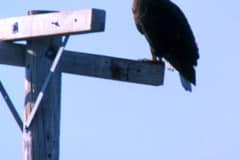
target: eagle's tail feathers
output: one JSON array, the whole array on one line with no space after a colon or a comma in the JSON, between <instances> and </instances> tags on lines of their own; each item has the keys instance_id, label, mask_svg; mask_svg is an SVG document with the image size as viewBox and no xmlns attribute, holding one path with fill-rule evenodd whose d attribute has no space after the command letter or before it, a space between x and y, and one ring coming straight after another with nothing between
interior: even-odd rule
<instances>
[{"instance_id":1,"label":"eagle's tail feathers","mask_svg":"<svg viewBox=\"0 0 240 160\"><path fill-rule=\"evenodd\" d=\"M186 91L192 92L192 89L191 82L190 82L184 77L180 74L179 73L180 77L181 83L183 87Z\"/></svg>"}]
</instances>

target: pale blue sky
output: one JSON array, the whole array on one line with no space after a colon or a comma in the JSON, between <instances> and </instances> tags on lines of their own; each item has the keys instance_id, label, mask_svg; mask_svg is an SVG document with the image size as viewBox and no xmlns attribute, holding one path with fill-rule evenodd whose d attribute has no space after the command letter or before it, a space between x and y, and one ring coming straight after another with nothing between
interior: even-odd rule
<instances>
[{"instance_id":1,"label":"pale blue sky","mask_svg":"<svg viewBox=\"0 0 240 160\"><path fill-rule=\"evenodd\" d=\"M236 0L221 1L213 0L209 1L175 0L174 2L181 7L190 22L200 49L200 60L197 69L197 85L191 94L184 91L181 86L176 72L166 71L165 86L157 87L119 82L75 75L63 74L62 87L61 154L61 160L71 159L97 160L144 160L148 159L155 160L240 160L240 98L239 94L240 86L239 61L240 13L239 8L240 2ZM0 18L26 15L27 10L35 9L56 10L75 10L87 8L98 8L105 9L107 13L106 31L102 33L74 36L70 38L66 49L133 59L151 58L146 40L137 31L133 22L131 10L131 0L84 0L80 1L74 0L65 1L53 0L49 1L45 0L38 1L34 0L19 1L15 0L1 1ZM0 139L0 151L1 159L22 160L22 137L1 96L0 98L0 124L1 128ZM0 65L0 77L18 109L19 113L23 114L24 84L24 69L22 68Z\"/></svg>"}]
</instances>

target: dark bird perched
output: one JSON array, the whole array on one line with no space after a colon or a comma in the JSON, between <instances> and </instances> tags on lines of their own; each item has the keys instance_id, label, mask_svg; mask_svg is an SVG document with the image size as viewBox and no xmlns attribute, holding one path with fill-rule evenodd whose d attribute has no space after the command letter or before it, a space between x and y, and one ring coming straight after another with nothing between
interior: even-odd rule
<instances>
[{"instance_id":1,"label":"dark bird perched","mask_svg":"<svg viewBox=\"0 0 240 160\"><path fill-rule=\"evenodd\" d=\"M169 0L133 0L133 8L134 18L137 28L141 34L143 34L149 43L152 55L153 61L161 61L163 57L167 61L180 73L181 81L183 86L186 90L191 91L191 83L196 85L196 79L194 66L198 65L197 64L197 59L199 58L198 49L193 33L187 20L180 8L173 3Z\"/></svg>"}]
</instances>

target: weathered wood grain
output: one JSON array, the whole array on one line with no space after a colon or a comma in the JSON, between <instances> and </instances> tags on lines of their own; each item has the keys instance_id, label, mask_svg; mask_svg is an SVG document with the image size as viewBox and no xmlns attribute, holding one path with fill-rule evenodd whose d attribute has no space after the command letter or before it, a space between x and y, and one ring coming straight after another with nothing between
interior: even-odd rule
<instances>
[{"instance_id":1,"label":"weathered wood grain","mask_svg":"<svg viewBox=\"0 0 240 160\"><path fill-rule=\"evenodd\" d=\"M106 56L96 55L92 54L75 52L69 51L65 51L60 64L60 68L62 72L82 75L108 79L115 80L144 84L153 85L163 85L164 71L164 65L159 63L157 64L149 62L145 62L141 61L131 60Z\"/></svg>"},{"instance_id":2,"label":"weathered wood grain","mask_svg":"<svg viewBox=\"0 0 240 160\"><path fill-rule=\"evenodd\" d=\"M153 85L162 85L164 77L164 64L158 64L133 60L112 57L79 52L69 51L65 50L59 66L60 66L61 72L73 74L83 75L114 80L117 80L142 84ZM6 64L20 66L25 66L25 62L24 58L25 56L25 50L23 45L15 44L11 44L5 43L1 45L0 42L0 64Z\"/></svg>"},{"instance_id":3,"label":"weathered wood grain","mask_svg":"<svg viewBox=\"0 0 240 160\"><path fill-rule=\"evenodd\" d=\"M25 66L25 59L26 49L25 45L15 44L8 42L0 42L0 64L3 64L17 66Z\"/></svg>"},{"instance_id":4,"label":"weathered wood grain","mask_svg":"<svg viewBox=\"0 0 240 160\"><path fill-rule=\"evenodd\" d=\"M43 99L30 127L24 129L24 137L23 135L24 143L24 160L59 160L60 126L60 113L61 91L61 73L58 69L54 74L49 83L48 87L45 92ZM53 43L57 44L57 43L61 44L61 38L41 38L43 39L32 40L28 42L26 58L26 65L25 100L25 109L24 124L26 124L36 101L38 95L49 71L52 61L44 55L48 52L49 47Z\"/></svg>"},{"instance_id":5,"label":"weathered wood grain","mask_svg":"<svg viewBox=\"0 0 240 160\"><path fill-rule=\"evenodd\" d=\"M103 31L105 27L105 11L98 9L85 9L87 10L73 11L69 11L53 13L42 14L26 16L9 18L4 19L0 19L0 41L18 40L25 39L50 36L57 35L62 35L77 34Z\"/></svg>"}]
</instances>

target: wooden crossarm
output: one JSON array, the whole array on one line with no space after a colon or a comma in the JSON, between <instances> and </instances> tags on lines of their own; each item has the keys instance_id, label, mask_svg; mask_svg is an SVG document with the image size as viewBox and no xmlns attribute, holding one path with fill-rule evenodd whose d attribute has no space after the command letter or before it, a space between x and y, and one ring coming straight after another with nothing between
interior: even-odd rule
<instances>
[{"instance_id":1,"label":"wooden crossarm","mask_svg":"<svg viewBox=\"0 0 240 160\"><path fill-rule=\"evenodd\" d=\"M164 76L164 64L158 64L133 60L112 57L78 52L64 50L63 56L59 65L63 73L67 73L81 75L96 77L101 78L131 82L143 84L154 85L162 85ZM24 45L8 43L0 43L0 64L3 64L19 66L25 66L25 49Z\"/></svg>"},{"instance_id":2,"label":"wooden crossarm","mask_svg":"<svg viewBox=\"0 0 240 160\"><path fill-rule=\"evenodd\" d=\"M98 9L85 9L87 10L72 11L68 11L51 13L25 16L9 18L4 19L0 19L0 41L7 41L27 39L39 37L42 37L58 35L67 35L94 32L104 31L105 25L105 11Z\"/></svg>"},{"instance_id":3,"label":"wooden crossarm","mask_svg":"<svg viewBox=\"0 0 240 160\"><path fill-rule=\"evenodd\" d=\"M68 51L65 51L63 56L60 65L62 72L82 75L108 79L115 80L138 83L143 84L154 85L158 86L163 84L164 70L164 64L147 62L118 58L107 56L98 55Z\"/></svg>"}]
</instances>

